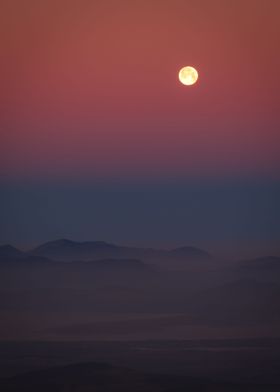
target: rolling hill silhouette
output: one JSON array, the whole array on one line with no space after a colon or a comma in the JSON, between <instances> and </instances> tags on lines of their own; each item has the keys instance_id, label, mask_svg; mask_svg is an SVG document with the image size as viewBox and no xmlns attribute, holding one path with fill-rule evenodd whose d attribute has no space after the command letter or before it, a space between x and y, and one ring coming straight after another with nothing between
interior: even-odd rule
<instances>
[{"instance_id":1,"label":"rolling hill silhouette","mask_svg":"<svg viewBox=\"0 0 280 392\"><path fill-rule=\"evenodd\" d=\"M0 380L1 391L6 392L48 392L52 391L57 392L74 392L72 391L87 392L91 391L100 392L180 392L186 391L195 392L203 391L208 392L235 392L239 391L243 392L274 392L278 391L278 385L230 384L192 378L191 377L147 374L143 372L121 367L114 366L104 363L89 362L91 363L80 363L40 370Z\"/></svg>"},{"instance_id":2,"label":"rolling hill silhouette","mask_svg":"<svg viewBox=\"0 0 280 392\"><path fill-rule=\"evenodd\" d=\"M18 259L26 256L24 252L22 252L16 248L8 244L0 246L0 260L3 259Z\"/></svg>"}]
</instances>

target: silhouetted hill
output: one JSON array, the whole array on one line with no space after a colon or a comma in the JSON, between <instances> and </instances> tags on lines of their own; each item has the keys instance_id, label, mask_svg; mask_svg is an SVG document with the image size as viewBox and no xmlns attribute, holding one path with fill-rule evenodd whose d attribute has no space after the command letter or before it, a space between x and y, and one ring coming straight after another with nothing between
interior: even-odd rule
<instances>
[{"instance_id":1,"label":"silhouetted hill","mask_svg":"<svg viewBox=\"0 0 280 392\"><path fill-rule=\"evenodd\" d=\"M117 246L101 241L85 242L78 242L72 241L65 239L59 239L61 240L52 241L45 243L34 249L30 253L41 256L43 256L57 260L73 261L76 260L89 260L95 257L102 258L103 255L112 254L112 251L115 251L119 249Z\"/></svg>"},{"instance_id":2,"label":"silhouetted hill","mask_svg":"<svg viewBox=\"0 0 280 392\"><path fill-rule=\"evenodd\" d=\"M243 261L241 264L242 267L247 269L262 270L269 271L267 270L273 271L271 270L277 271L275 270L280 271L280 257L270 256L266 257L262 257L254 259Z\"/></svg>"},{"instance_id":3,"label":"silhouetted hill","mask_svg":"<svg viewBox=\"0 0 280 392\"><path fill-rule=\"evenodd\" d=\"M269 256L267 257L263 257L247 260L242 261L238 263L235 269L237 275L242 275L250 279L269 281L280 282L280 257Z\"/></svg>"},{"instance_id":4,"label":"silhouetted hill","mask_svg":"<svg viewBox=\"0 0 280 392\"><path fill-rule=\"evenodd\" d=\"M277 391L279 386L267 385L235 384L228 384L190 378L188 377L146 374L142 372L126 368L108 365L109 364L90 362L92 363L81 363L47 369L28 373L1 380L0 385L2 392L51 392L72 392L76 391L83 392L87 392L91 391L98 392L180 392L186 391L195 392L201 391L210 392L231 392L235 391L258 392L262 391L268 392Z\"/></svg>"},{"instance_id":5,"label":"silhouetted hill","mask_svg":"<svg viewBox=\"0 0 280 392\"><path fill-rule=\"evenodd\" d=\"M72 364L67 366L55 367L44 370L32 372L10 378L11 379L3 379L0 384L2 392L14 391L31 392L35 391L48 392L53 391L60 392L68 392L73 391L86 392L90 391L101 392L158 392L169 391L171 387L180 386L183 380L186 385L188 380L183 377L161 376L147 374L126 368L114 366L104 363L95 363L84 363Z\"/></svg>"},{"instance_id":6,"label":"silhouetted hill","mask_svg":"<svg viewBox=\"0 0 280 392\"><path fill-rule=\"evenodd\" d=\"M4 245L0 246L0 260L3 259L17 258L21 258L25 256L25 254L14 247L13 246L6 244L8 245Z\"/></svg>"},{"instance_id":7,"label":"silhouetted hill","mask_svg":"<svg viewBox=\"0 0 280 392\"><path fill-rule=\"evenodd\" d=\"M11 378L2 382L1 391L14 391L31 392L35 391L48 392L53 391L60 392L77 391L81 392L92 391L142 391L152 391L151 386L152 385L154 391L160 391L153 383L151 384L148 379L145 375L126 369L111 366L106 364L94 363L85 363L53 368L29 373Z\"/></svg>"},{"instance_id":8,"label":"silhouetted hill","mask_svg":"<svg viewBox=\"0 0 280 392\"><path fill-rule=\"evenodd\" d=\"M120 246L101 241L76 242L64 239L48 242L32 250L30 254L47 257L51 259L63 261L74 261L76 260L85 261L101 259L114 259L118 258L123 259L140 259L144 261L149 261L174 262L179 261L192 262L196 262L204 260L209 260L211 257L209 253L198 248L185 246L171 250L161 250L149 248L143 248Z\"/></svg>"}]
</instances>

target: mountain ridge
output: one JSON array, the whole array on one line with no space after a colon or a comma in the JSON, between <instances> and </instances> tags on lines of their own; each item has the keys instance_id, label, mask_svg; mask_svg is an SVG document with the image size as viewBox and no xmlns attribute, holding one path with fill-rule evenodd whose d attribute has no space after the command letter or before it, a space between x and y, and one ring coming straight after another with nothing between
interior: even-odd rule
<instances>
[{"instance_id":1,"label":"mountain ridge","mask_svg":"<svg viewBox=\"0 0 280 392\"><path fill-rule=\"evenodd\" d=\"M81 242L64 239L59 239L44 243L30 250L29 253L34 255L47 257L64 261L74 261L78 259L84 261L102 259L119 258L144 259L142 260L151 259L149 260L160 258L193 261L204 261L209 260L213 257L206 251L197 247L191 246L184 246L167 250L163 250L159 249L124 246L113 244L103 241L87 241Z\"/></svg>"}]
</instances>

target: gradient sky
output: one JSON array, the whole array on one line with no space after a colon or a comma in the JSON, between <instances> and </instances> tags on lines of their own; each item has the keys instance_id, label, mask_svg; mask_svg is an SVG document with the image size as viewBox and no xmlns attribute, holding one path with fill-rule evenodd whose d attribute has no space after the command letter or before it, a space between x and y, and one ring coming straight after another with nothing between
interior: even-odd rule
<instances>
[{"instance_id":1,"label":"gradient sky","mask_svg":"<svg viewBox=\"0 0 280 392\"><path fill-rule=\"evenodd\" d=\"M205 229L192 236L192 242L199 242L199 237L207 240L207 211L213 211L213 189L236 190L242 199L234 205L235 216L241 214L233 234L231 228L232 222L225 223L208 236L218 238L227 233L228 240L245 238L242 208L247 212L247 197L250 193L253 206L248 234L250 241L277 239L280 231L275 221L279 215L276 203L280 173L279 134L280 69L279 24L280 4L279 0L203 0L96 1L70 0L41 1L35 0L1 1L0 18L0 86L1 118L0 171L3 200L0 207L8 218L0 225L4 240L29 242L70 234L62 211L68 194L65 189L70 185L77 198L68 215L81 228L71 233L73 237L107 237L111 239L150 242L159 242L172 241L188 242L188 233L197 222ZM164 198L165 189L173 190L174 198L182 196L182 187L194 194L204 189L201 212L190 220L188 230L180 225L178 216L192 215L191 200L178 210L166 200L166 225L173 225L169 232L162 232L160 219L147 236L148 221L131 237L131 228L120 224L113 235L115 193L129 191L129 182L148 197L158 191L157 201L141 207L141 197L129 214L124 204L117 213L125 219L134 212L136 222L142 207L150 217ZM54 208L48 218L61 221L59 231L55 223L48 223L49 229L38 234L36 209L21 196L26 191L39 197L42 187L52 193ZM88 194L94 204L96 196L101 209L106 209L101 193L107 194L106 203L113 214L99 217L92 227L84 226L78 209L85 208L92 212ZM194 65L199 71L199 81L195 86L185 87L178 82L177 73L183 65ZM221 193L216 192L215 219L224 219L218 207L224 200ZM261 204L259 190L266 195L271 210L265 214L267 206ZM98 233L99 225L104 225L109 228ZM23 213L30 217L29 223L22 218ZM261 234L256 235L256 227L262 227ZM85 199L88 204L81 207Z\"/></svg>"}]
</instances>

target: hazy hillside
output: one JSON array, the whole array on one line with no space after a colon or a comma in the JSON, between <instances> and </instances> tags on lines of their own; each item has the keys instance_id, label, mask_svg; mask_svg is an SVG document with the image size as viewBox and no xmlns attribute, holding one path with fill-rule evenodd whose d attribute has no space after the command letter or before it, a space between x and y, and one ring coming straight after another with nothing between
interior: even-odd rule
<instances>
[{"instance_id":1,"label":"hazy hillside","mask_svg":"<svg viewBox=\"0 0 280 392\"><path fill-rule=\"evenodd\" d=\"M15 324L20 320L23 335L33 336L76 339L81 338L111 337L118 338L126 335L132 338L155 338L157 334L163 338L189 337L189 333L194 334L202 328L207 335L212 330L222 334L234 327L242 329L256 329L262 337L269 331L277 329L280 324L279 308L280 304L280 291L279 258L271 257L232 263L222 267L213 263L212 258L206 252L190 247L179 248L171 251L161 251L133 248L124 248L102 242L92 242L78 243L66 240L47 243L32 252L21 252L10 246L0 247L0 311L3 315L2 333L6 336L17 336L9 326ZM144 258L123 258L119 256L131 252L150 257ZM103 254L113 253L119 257L114 258L94 259L101 252ZM175 268L182 264L189 264L198 268ZM47 258L50 254L58 256L59 260ZM93 259L85 261L77 257L87 258L90 254ZM115 321L115 315L120 315L120 319ZM184 256L189 254L191 262ZM150 261L151 254L157 255ZM100 315L108 315L106 320ZM36 323L36 328L32 328L32 323ZM172 269L174 260L176 267ZM69 261L72 257L76 261Z\"/></svg>"}]
</instances>

